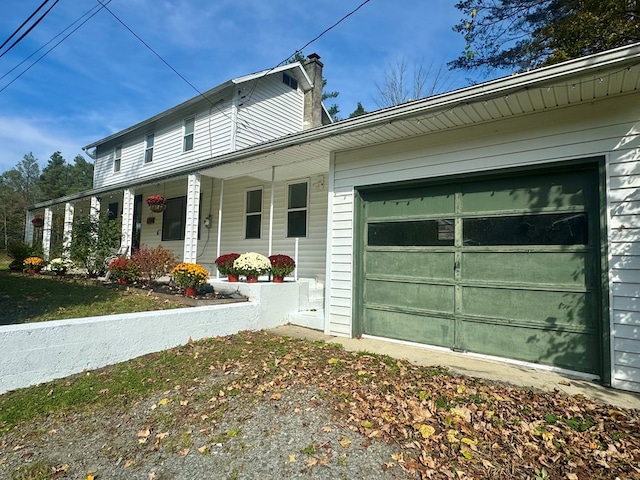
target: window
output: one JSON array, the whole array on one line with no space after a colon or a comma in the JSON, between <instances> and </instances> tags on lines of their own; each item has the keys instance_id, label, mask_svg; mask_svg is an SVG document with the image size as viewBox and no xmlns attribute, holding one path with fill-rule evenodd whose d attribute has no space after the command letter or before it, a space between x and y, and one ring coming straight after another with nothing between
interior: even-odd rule
<instances>
[{"instance_id":1,"label":"window","mask_svg":"<svg viewBox=\"0 0 640 480\"><path fill-rule=\"evenodd\" d=\"M122 148L121 146L117 146L115 147L114 156L113 171L115 172L119 172L121 168L121 162Z\"/></svg>"},{"instance_id":2,"label":"window","mask_svg":"<svg viewBox=\"0 0 640 480\"><path fill-rule=\"evenodd\" d=\"M148 134L146 138L145 157L144 163L151 163L153 159L154 136L154 134Z\"/></svg>"},{"instance_id":3,"label":"window","mask_svg":"<svg viewBox=\"0 0 640 480\"><path fill-rule=\"evenodd\" d=\"M246 214L245 229L245 239L259 239L261 235L262 198L262 189L257 189L246 191L246 203L245 210Z\"/></svg>"},{"instance_id":4,"label":"window","mask_svg":"<svg viewBox=\"0 0 640 480\"><path fill-rule=\"evenodd\" d=\"M454 246L454 227L455 223L454 219L444 219L442 220L426 220L383 222L369 223L367 229L367 242L369 246Z\"/></svg>"},{"instance_id":5,"label":"window","mask_svg":"<svg viewBox=\"0 0 640 480\"><path fill-rule=\"evenodd\" d=\"M298 88L298 81L294 78L286 73L283 73L283 82L294 90Z\"/></svg>"},{"instance_id":6,"label":"window","mask_svg":"<svg viewBox=\"0 0 640 480\"><path fill-rule=\"evenodd\" d=\"M183 149L184 152L192 150L194 145L194 135L195 117L185 119L184 124Z\"/></svg>"},{"instance_id":7,"label":"window","mask_svg":"<svg viewBox=\"0 0 640 480\"><path fill-rule=\"evenodd\" d=\"M118 202L108 203L108 218L111 220L118 218L119 204Z\"/></svg>"},{"instance_id":8,"label":"window","mask_svg":"<svg viewBox=\"0 0 640 480\"><path fill-rule=\"evenodd\" d=\"M287 237L307 237L307 218L308 196L308 182L288 184L287 209Z\"/></svg>"},{"instance_id":9,"label":"window","mask_svg":"<svg viewBox=\"0 0 640 480\"><path fill-rule=\"evenodd\" d=\"M187 197L183 196L165 200L167 207L164 212L163 216L162 235L162 241L179 240L184 240L186 219L186 207Z\"/></svg>"}]
</instances>

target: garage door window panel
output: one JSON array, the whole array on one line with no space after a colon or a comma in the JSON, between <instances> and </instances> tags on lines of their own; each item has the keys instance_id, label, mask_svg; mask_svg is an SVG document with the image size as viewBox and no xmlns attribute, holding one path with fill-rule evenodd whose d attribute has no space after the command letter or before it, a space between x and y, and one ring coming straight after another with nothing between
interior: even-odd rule
<instances>
[{"instance_id":1,"label":"garage door window panel","mask_svg":"<svg viewBox=\"0 0 640 480\"><path fill-rule=\"evenodd\" d=\"M369 223L367 232L368 246L454 246L454 219L446 219L444 220L425 220Z\"/></svg>"},{"instance_id":2,"label":"garage door window panel","mask_svg":"<svg viewBox=\"0 0 640 480\"><path fill-rule=\"evenodd\" d=\"M570 213L528 215L470 218L463 219L463 242L465 246L547 245L588 245L589 241L588 230L588 221L586 212Z\"/></svg>"}]
</instances>

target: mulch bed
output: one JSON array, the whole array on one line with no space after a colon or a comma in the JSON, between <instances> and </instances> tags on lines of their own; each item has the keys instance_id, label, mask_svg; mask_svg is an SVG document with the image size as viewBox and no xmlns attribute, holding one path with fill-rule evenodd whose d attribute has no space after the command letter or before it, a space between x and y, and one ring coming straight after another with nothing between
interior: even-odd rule
<instances>
[{"instance_id":1,"label":"mulch bed","mask_svg":"<svg viewBox=\"0 0 640 480\"><path fill-rule=\"evenodd\" d=\"M212 285L206 284L199 289L195 297L189 297L185 296L182 290L170 284L159 283L150 285L138 284L139 283L124 285L118 284L117 281L108 281L106 282L100 282L100 284L113 288L124 290L135 290L144 295L151 295L192 306L200 306L242 302L248 301L248 298L239 293L223 293L215 290Z\"/></svg>"}]
</instances>

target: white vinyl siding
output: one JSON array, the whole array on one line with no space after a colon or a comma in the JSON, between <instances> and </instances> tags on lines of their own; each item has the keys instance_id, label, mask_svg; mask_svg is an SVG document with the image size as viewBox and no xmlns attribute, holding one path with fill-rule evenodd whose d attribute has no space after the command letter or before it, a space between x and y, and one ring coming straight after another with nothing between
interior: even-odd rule
<instances>
[{"instance_id":1,"label":"white vinyl siding","mask_svg":"<svg viewBox=\"0 0 640 480\"><path fill-rule=\"evenodd\" d=\"M632 97L622 96L582 105L555 109L520 117L494 121L483 125L454 129L441 133L335 154L332 193L330 200L332 220L330 232L331 258L328 263L329 275L341 274L330 282L327 334L352 335L352 316L349 306L342 306L343 300L352 298L352 284L338 279L352 276L353 231L353 189L358 186L488 171L494 169L529 166L605 155L607 159L608 186L606 210L609 235L609 286L611 293L612 383L614 387L640 392L640 252L640 199L637 192L640 185L640 136L638 132L640 112L627 108Z\"/></svg>"},{"instance_id":2,"label":"white vinyl siding","mask_svg":"<svg viewBox=\"0 0 640 480\"><path fill-rule=\"evenodd\" d=\"M284 84L279 73L274 76L260 79L257 89L252 91L250 87L246 87L240 95L240 103L238 107L238 115L236 139L236 148L240 149L293 133L301 131L303 127L304 94Z\"/></svg>"}]
</instances>

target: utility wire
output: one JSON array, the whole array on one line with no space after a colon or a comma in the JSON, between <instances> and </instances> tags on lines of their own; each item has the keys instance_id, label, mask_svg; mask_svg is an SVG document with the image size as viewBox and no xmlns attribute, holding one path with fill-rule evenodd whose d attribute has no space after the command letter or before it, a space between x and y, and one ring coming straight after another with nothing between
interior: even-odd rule
<instances>
[{"instance_id":1,"label":"utility wire","mask_svg":"<svg viewBox=\"0 0 640 480\"><path fill-rule=\"evenodd\" d=\"M50 12L60 0L55 0L55 2L50 6L48 10L41 15L21 36L2 53L0 54L0 58L10 51L32 31Z\"/></svg>"},{"instance_id":2,"label":"utility wire","mask_svg":"<svg viewBox=\"0 0 640 480\"><path fill-rule=\"evenodd\" d=\"M40 10L44 7L49 0L44 0L42 4L19 26L0 46L0 50L17 34L38 12Z\"/></svg>"},{"instance_id":3,"label":"utility wire","mask_svg":"<svg viewBox=\"0 0 640 480\"><path fill-rule=\"evenodd\" d=\"M28 71L34 66L43 58L49 53L53 50L74 33L101 10L104 6L100 7L83 21L82 23L75 28L54 45L42 55L38 58L28 67L19 74L3 87L0 89L0 93L1 93L12 84ZM17 67L16 67L2 77L3 78ZM86 16L91 10L91 9L83 15ZM105 3L109 4L111 0L109 0ZM71 27L67 27L62 33ZM54 40L53 39L47 43L47 44ZM57 38L60 34L53 38ZM77 23L79 19L75 22L73 23ZM28 59L29 58L34 55L32 54ZM83 17L81 15L80 19ZM34 54L38 52L36 51Z\"/></svg>"}]
</instances>

